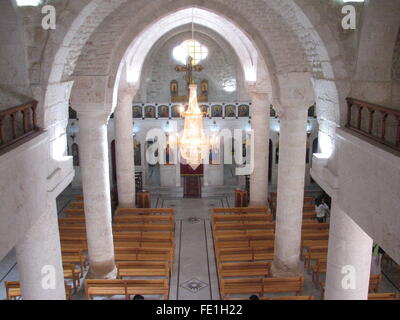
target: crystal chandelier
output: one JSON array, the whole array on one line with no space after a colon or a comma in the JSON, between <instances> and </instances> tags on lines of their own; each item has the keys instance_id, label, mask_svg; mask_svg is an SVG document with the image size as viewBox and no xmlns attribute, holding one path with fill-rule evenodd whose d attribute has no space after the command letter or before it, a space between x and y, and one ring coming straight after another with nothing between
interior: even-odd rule
<instances>
[{"instance_id":1,"label":"crystal chandelier","mask_svg":"<svg viewBox=\"0 0 400 320\"><path fill-rule=\"evenodd\" d=\"M185 159L192 169L195 170L199 167L203 160L209 153L209 144L203 129L203 115L199 107L197 97L197 84L192 84L188 87L190 88L189 105L187 111L183 113L184 118L185 118L183 135L180 139L179 144L181 156Z\"/></svg>"}]
</instances>

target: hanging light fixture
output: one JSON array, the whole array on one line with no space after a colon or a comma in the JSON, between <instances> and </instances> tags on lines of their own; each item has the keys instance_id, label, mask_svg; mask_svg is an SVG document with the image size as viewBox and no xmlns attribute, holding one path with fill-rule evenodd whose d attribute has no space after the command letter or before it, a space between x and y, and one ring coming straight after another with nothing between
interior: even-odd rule
<instances>
[{"instance_id":1,"label":"hanging light fixture","mask_svg":"<svg viewBox=\"0 0 400 320\"><path fill-rule=\"evenodd\" d=\"M205 135L203 127L203 115L198 105L197 92L197 85L192 82L189 86L190 93L189 96L189 103L187 111L183 113L184 119L184 129L183 134L179 141L179 144L181 156L185 159L192 169L195 170L199 167L203 160L209 153L209 143ZM192 9L192 38L193 44L195 44L194 35L194 9ZM195 61L195 57L192 57Z\"/></svg>"}]
</instances>

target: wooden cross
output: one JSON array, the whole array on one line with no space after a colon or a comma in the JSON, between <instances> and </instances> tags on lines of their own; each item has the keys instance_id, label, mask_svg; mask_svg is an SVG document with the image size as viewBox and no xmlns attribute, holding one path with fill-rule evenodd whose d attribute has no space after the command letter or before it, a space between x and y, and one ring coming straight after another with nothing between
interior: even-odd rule
<instances>
[{"instance_id":1,"label":"wooden cross","mask_svg":"<svg viewBox=\"0 0 400 320\"><path fill-rule=\"evenodd\" d=\"M190 55L187 60L187 62L186 66L181 66L179 65L175 67L175 70L178 72L186 72L186 76L187 88L189 91L189 86L194 83L193 80L193 72L200 72L204 69L203 66L199 65L193 65L193 59Z\"/></svg>"}]
</instances>

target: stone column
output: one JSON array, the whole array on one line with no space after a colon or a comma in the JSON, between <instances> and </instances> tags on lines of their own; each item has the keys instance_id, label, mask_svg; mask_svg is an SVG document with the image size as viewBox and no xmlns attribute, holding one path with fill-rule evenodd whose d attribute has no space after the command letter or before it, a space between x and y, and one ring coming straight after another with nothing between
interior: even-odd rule
<instances>
[{"instance_id":1,"label":"stone column","mask_svg":"<svg viewBox=\"0 0 400 320\"><path fill-rule=\"evenodd\" d=\"M253 88L249 87L248 90L252 100L251 114L252 112L251 124L254 131L254 169L250 177L250 206L268 206L268 175L269 151L270 103L268 99L268 94L257 88Z\"/></svg>"},{"instance_id":2,"label":"stone column","mask_svg":"<svg viewBox=\"0 0 400 320\"><path fill-rule=\"evenodd\" d=\"M333 200L331 211L330 228L327 271L325 293L325 300L367 300L368 298L370 272L373 240L344 212L337 206Z\"/></svg>"},{"instance_id":3,"label":"stone column","mask_svg":"<svg viewBox=\"0 0 400 320\"><path fill-rule=\"evenodd\" d=\"M134 158L133 135L133 127L132 104L134 93L129 93L124 90L119 91L118 103L115 112L115 125L116 147L116 159L117 181L118 197L119 207L124 208L135 208L135 165Z\"/></svg>"},{"instance_id":4,"label":"stone column","mask_svg":"<svg viewBox=\"0 0 400 320\"><path fill-rule=\"evenodd\" d=\"M21 290L23 300L66 300L61 252L59 231L58 227L56 203L53 199L48 205L46 212L40 217L24 236L24 238L16 245L17 261Z\"/></svg>"},{"instance_id":5,"label":"stone column","mask_svg":"<svg viewBox=\"0 0 400 320\"><path fill-rule=\"evenodd\" d=\"M304 196L305 169L306 155L306 146L307 136L306 132L307 124L307 109L303 108L290 107L283 108L280 117L279 159L278 174L277 204L276 221L275 250L274 262L272 266L273 276L279 277L299 275L301 236Z\"/></svg>"},{"instance_id":6,"label":"stone column","mask_svg":"<svg viewBox=\"0 0 400 320\"><path fill-rule=\"evenodd\" d=\"M112 230L111 202L110 195L109 166L108 144L107 137L107 125L108 115L95 112L78 112L80 132L80 150L84 204L89 259L90 267L88 277L101 279L115 277L116 271Z\"/></svg>"}]
</instances>

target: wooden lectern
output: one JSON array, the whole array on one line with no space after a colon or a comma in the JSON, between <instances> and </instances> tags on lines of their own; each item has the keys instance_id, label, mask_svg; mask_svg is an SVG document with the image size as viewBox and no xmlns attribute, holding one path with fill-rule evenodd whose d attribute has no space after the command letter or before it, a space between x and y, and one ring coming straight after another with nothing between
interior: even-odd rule
<instances>
[{"instance_id":1,"label":"wooden lectern","mask_svg":"<svg viewBox=\"0 0 400 320\"><path fill-rule=\"evenodd\" d=\"M244 190L236 189L235 192L235 207L248 207L248 192Z\"/></svg>"},{"instance_id":2,"label":"wooden lectern","mask_svg":"<svg viewBox=\"0 0 400 320\"><path fill-rule=\"evenodd\" d=\"M150 192L146 191L140 191L142 192L138 192L136 196L136 200L137 208L150 208L151 206L151 199Z\"/></svg>"}]
</instances>

